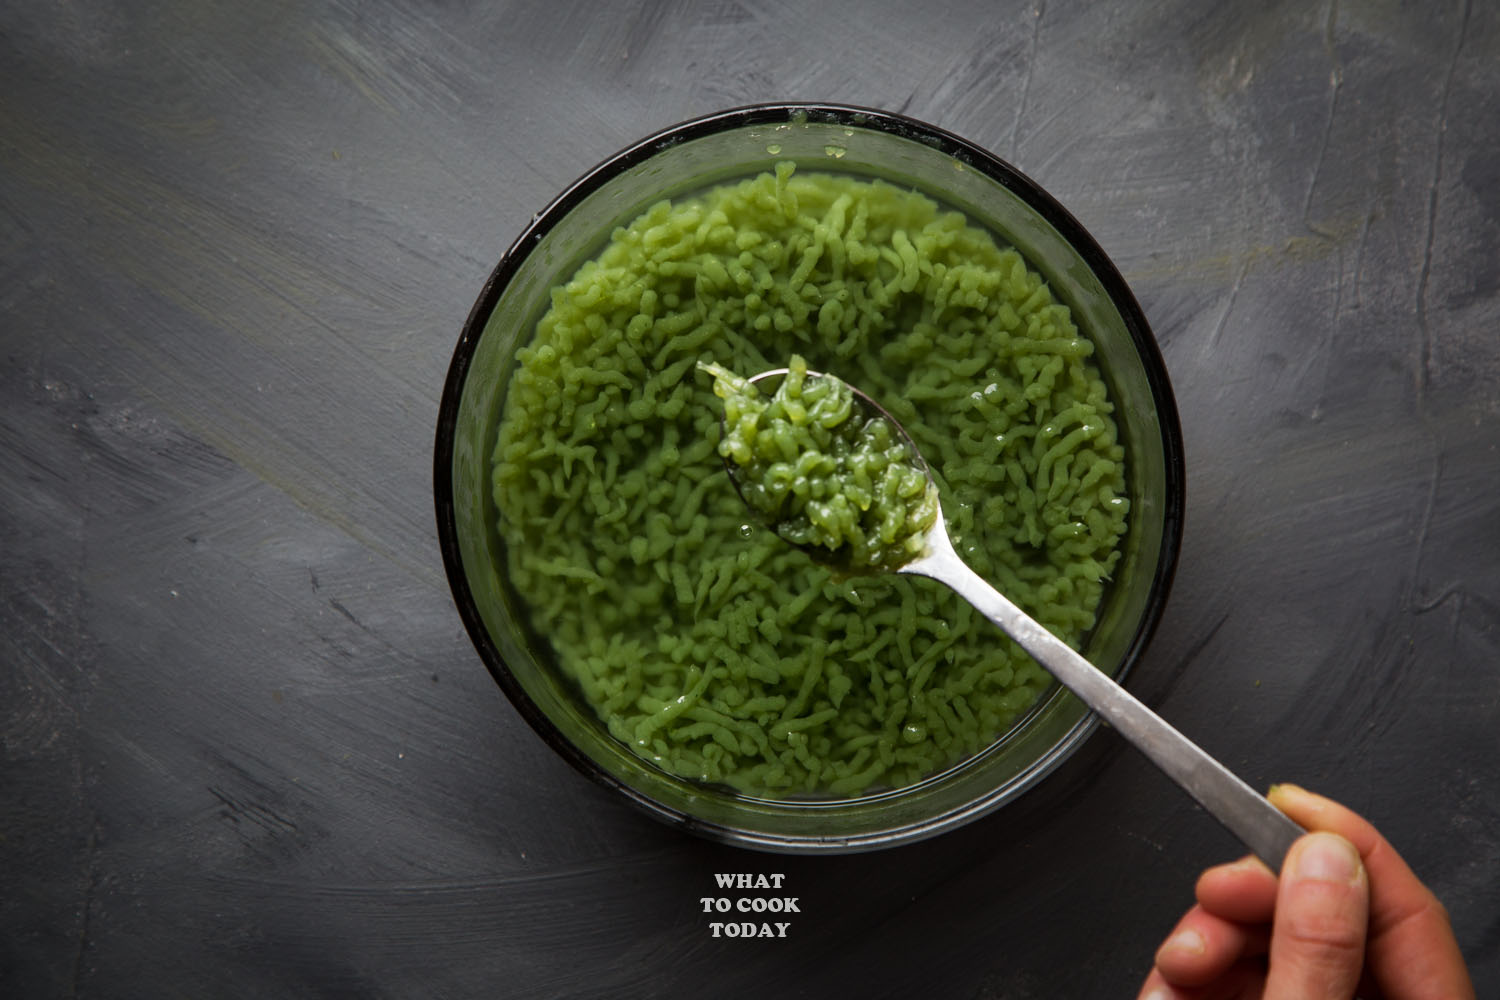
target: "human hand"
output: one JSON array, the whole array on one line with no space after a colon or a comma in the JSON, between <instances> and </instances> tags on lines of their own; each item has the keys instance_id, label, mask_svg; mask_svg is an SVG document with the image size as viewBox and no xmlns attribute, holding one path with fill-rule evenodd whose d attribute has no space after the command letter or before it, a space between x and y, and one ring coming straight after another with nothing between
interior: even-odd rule
<instances>
[{"instance_id":1,"label":"human hand","mask_svg":"<svg viewBox=\"0 0 1500 1000\"><path fill-rule=\"evenodd\" d=\"M1289 851L1279 880L1253 856L1206 870L1196 884L1197 904L1185 914L1155 955L1155 964L1142 986L1139 1000L1349 1000L1356 996L1403 1000L1473 1000L1475 992L1443 906L1371 824L1342 805L1292 785L1278 785L1267 795L1272 803L1309 831Z\"/></svg>"}]
</instances>

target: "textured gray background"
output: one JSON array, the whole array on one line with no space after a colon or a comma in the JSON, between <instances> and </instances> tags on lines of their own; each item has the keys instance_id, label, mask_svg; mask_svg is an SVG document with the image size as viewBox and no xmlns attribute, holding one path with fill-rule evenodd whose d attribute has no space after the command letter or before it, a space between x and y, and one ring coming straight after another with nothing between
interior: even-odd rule
<instances>
[{"instance_id":1,"label":"textured gray background","mask_svg":"<svg viewBox=\"0 0 1500 1000\"><path fill-rule=\"evenodd\" d=\"M1103 997L1132 995L1156 944L1188 902L1197 870L1238 853L1226 834L1107 731L1021 804L941 839L875 856L782 859L704 843L646 819L574 773L527 728L481 667L450 603L435 542L429 468L438 392L460 325L492 265L533 214L567 182L621 146L687 116L762 99L830 100L901 110L961 133L1018 164L1068 205L1118 262L1155 327L1180 399L1190 472L1186 544L1171 606L1133 686L1254 784L1293 779L1338 796L1376 821L1449 904L1482 996L1500 996L1500 453L1500 14L1494 4L960 2L460 3L34 2L0 9L0 996ZM712 940L696 900L729 871L781 872L802 910L785 942Z\"/></svg>"}]
</instances>

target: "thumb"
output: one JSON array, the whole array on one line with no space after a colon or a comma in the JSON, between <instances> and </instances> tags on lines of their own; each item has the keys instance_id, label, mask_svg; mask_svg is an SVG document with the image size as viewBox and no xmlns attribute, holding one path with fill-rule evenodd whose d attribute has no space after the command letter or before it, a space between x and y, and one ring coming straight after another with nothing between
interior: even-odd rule
<instances>
[{"instance_id":1,"label":"thumb","mask_svg":"<svg viewBox=\"0 0 1500 1000\"><path fill-rule=\"evenodd\" d=\"M1319 832L1304 836L1293 845L1286 858L1279 883L1264 1000L1349 1000L1355 993L1363 967L1369 903L1369 883L1359 854L1350 842L1335 834Z\"/></svg>"}]
</instances>

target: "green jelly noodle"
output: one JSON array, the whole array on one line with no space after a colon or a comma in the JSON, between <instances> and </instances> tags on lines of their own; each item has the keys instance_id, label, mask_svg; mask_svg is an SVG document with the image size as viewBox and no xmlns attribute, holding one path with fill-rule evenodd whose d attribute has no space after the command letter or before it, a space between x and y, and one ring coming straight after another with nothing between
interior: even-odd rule
<instances>
[{"instance_id":1,"label":"green jelly noodle","mask_svg":"<svg viewBox=\"0 0 1500 1000\"><path fill-rule=\"evenodd\" d=\"M881 181L795 170L785 161L774 171L650 207L556 289L506 388L492 465L505 577L563 672L615 739L669 773L772 799L852 796L913 784L983 749L1012 725L1051 682L1042 669L948 589L923 578L892 574L838 576L764 527L747 511L718 454L721 407L698 363L757 373L794 354L879 399L912 436L934 477L959 555L1041 623L1076 646L1091 626L1127 526L1123 451L1092 345L1019 254L926 196Z\"/></svg>"},{"instance_id":2,"label":"green jelly noodle","mask_svg":"<svg viewBox=\"0 0 1500 1000\"><path fill-rule=\"evenodd\" d=\"M926 534L934 523L939 499L922 466L894 425L866 404L857 402L850 386L835 377L809 372L805 359L795 354L770 397L753 382L719 365L700 362L699 368L715 377L715 392L724 402L724 434L717 451L740 469L736 485L747 505L781 537L811 550L814 556L840 570L893 571L924 554Z\"/></svg>"}]
</instances>

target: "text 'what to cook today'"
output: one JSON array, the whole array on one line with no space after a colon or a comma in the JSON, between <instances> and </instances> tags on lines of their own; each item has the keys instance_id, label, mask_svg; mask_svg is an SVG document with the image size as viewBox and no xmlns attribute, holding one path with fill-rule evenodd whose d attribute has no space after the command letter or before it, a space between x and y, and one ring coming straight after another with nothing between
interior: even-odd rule
<instances>
[{"instance_id":1,"label":"text 'what to cook today'","mask_svg":"<svg viewBox=\"0 0 1500 1000\"><path fill-rule=\"evenodd\" d=\"M703 913L727 916L731 919L710 921L709 926L712 937L787 938L792 921L774 918L800 912L796 896L758 895L710 895L699 898ZM715 873L714 878L717 888L722 891L735 890L756 892L781 890L784 886L785 874Z\"/></svg>"}]
</instances>

